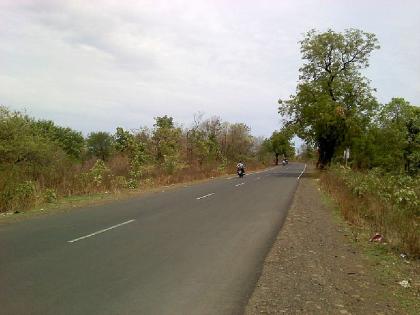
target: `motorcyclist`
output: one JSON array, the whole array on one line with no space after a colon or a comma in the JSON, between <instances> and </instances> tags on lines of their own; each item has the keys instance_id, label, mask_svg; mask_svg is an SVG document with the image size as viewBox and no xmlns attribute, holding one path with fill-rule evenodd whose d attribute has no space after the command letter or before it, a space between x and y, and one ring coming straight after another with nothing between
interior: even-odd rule
<instances>
[{"instance_id":1,"label":"motorcyclist","mask_svg":"<svg viewBox=\"0 0 420 315\"><path fill-rule=\"evenodd\" d=\"M243 175L245 172L245 165L242 161L238 161L240 162L237 165L237 170L238 174L242 173Z\"/></svg>"}]
</instances>

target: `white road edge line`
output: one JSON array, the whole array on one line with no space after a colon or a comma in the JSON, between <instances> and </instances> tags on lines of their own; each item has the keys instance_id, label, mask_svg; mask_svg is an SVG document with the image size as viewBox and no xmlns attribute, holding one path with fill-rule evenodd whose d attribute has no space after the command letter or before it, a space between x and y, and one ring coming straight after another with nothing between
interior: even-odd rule
<instances>
[{"instance_id":1,"label":"white road edge line","mask_svg":"<svg viewBox=\"0 0 420 315\"><path fill-rule=\"evenodd\" d=\"M195 198L198 200L205 198L206 198L215 194L216 193L209 193L209 194L199 197Z\"/></svg>"},{"instance_id":2,"label":"white road edge line","mask_svg":"<svg viewBox=\"0 0 420 315\"><path fill-rule=\"evenodd\" d=\"M238 187L245 184L245 182L241 182L243 183L236 184L235 187Z\"/></svg>"},{"instance_id":3,"label":"white road edge line","mask_svg":"<svg viewBox=\"0 0 420 315\"><path fill-rule=\"evenodd\" d=\"M131 219L131 220L126 221L110 227L100 230L95 232L78 238L68 241L68 243L73 243L78 241L81 240L97 235L112 229L119 227L123 225L125 225L134 221L135 221L135 219Z\"/></svg>"},{"instance_id":4,"label":"white road edge line","mask_svg":"<svg viewBox=\"0 0 420 315\"><path fill-rule=\"evenodd\" d=\"M299 180L301 176L302 176L306 169L307 165L305 163L305 166L303 170L300 175L299 175L297 179Z\"/></svg>"}]
</instances>

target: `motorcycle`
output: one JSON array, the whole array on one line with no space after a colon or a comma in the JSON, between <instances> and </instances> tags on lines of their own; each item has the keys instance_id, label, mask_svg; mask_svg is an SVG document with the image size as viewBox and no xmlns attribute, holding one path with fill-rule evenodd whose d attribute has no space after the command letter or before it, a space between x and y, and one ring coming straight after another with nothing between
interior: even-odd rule
<instances>
[{"instance_id":1,"label":"motorcycle","mask_svg":"<svg viewBox=\"0 0 420 315\"><path fill-rule=\"evenodd\" d=\"M245 175L245 170L243 168L239 168L237 171L238 176L241 178Z\"/></svg>"},{"instance_id":2,"label":"motorcycle","mask_svg":"<svg viewBox=\"0 0 420 315\"><path fill-rule=\"evenodd\" d=\"M288 160L287 159L283 159L282 162L283 167L284 166L288 164Z\"/></svg>"}]
</instances>

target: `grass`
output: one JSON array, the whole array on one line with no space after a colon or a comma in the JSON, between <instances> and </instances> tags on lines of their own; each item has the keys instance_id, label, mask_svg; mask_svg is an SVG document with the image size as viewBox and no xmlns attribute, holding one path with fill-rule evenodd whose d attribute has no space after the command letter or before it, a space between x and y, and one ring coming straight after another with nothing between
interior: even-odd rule
<instances>
[{"instance_id":1,"label":"grass","mask_svg":"<svg viewBox=\"0 0 420 315\"><path fill-rule=\"evenodd\" d=\"M379 243L369 242L372 233L370 228L366 226L353 224L354 220L350 221L343 215L343 210L340 205L329 190L325 189L325 186L321 185L322 191L323 201L331 210L334 220L349 236L349 240L360 252L369 265L376 280L387 288L385 291L388 299L396 300L406 314L420 314L420 261L417 259L409 259L401 257L389 243ZM403 280L408 280L410 284L410 288L405 288L398 283Z\"/></svg>"}]
</instances>

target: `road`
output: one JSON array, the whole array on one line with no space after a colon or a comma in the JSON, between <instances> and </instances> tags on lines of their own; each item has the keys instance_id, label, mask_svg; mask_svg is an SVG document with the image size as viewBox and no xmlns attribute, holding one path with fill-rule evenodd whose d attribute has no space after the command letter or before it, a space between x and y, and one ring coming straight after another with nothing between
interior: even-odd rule
<instances>
[{"instance_id":1,"label":"road","mask_svg":"<svg viewBox=\"0 0 420 315\"><path fill-rule=\"evenodd\" d=\"M292 163L284 167L280 166L248 175L241 179L236 177L214 179L208 182L177 188L98 206L31 218L17 223L0 225L0 314L210 314L240 314L258 278L263 260L280 228L285 218L300 176L304 169L304 164Z\"/></svg>"}]
</instances>

